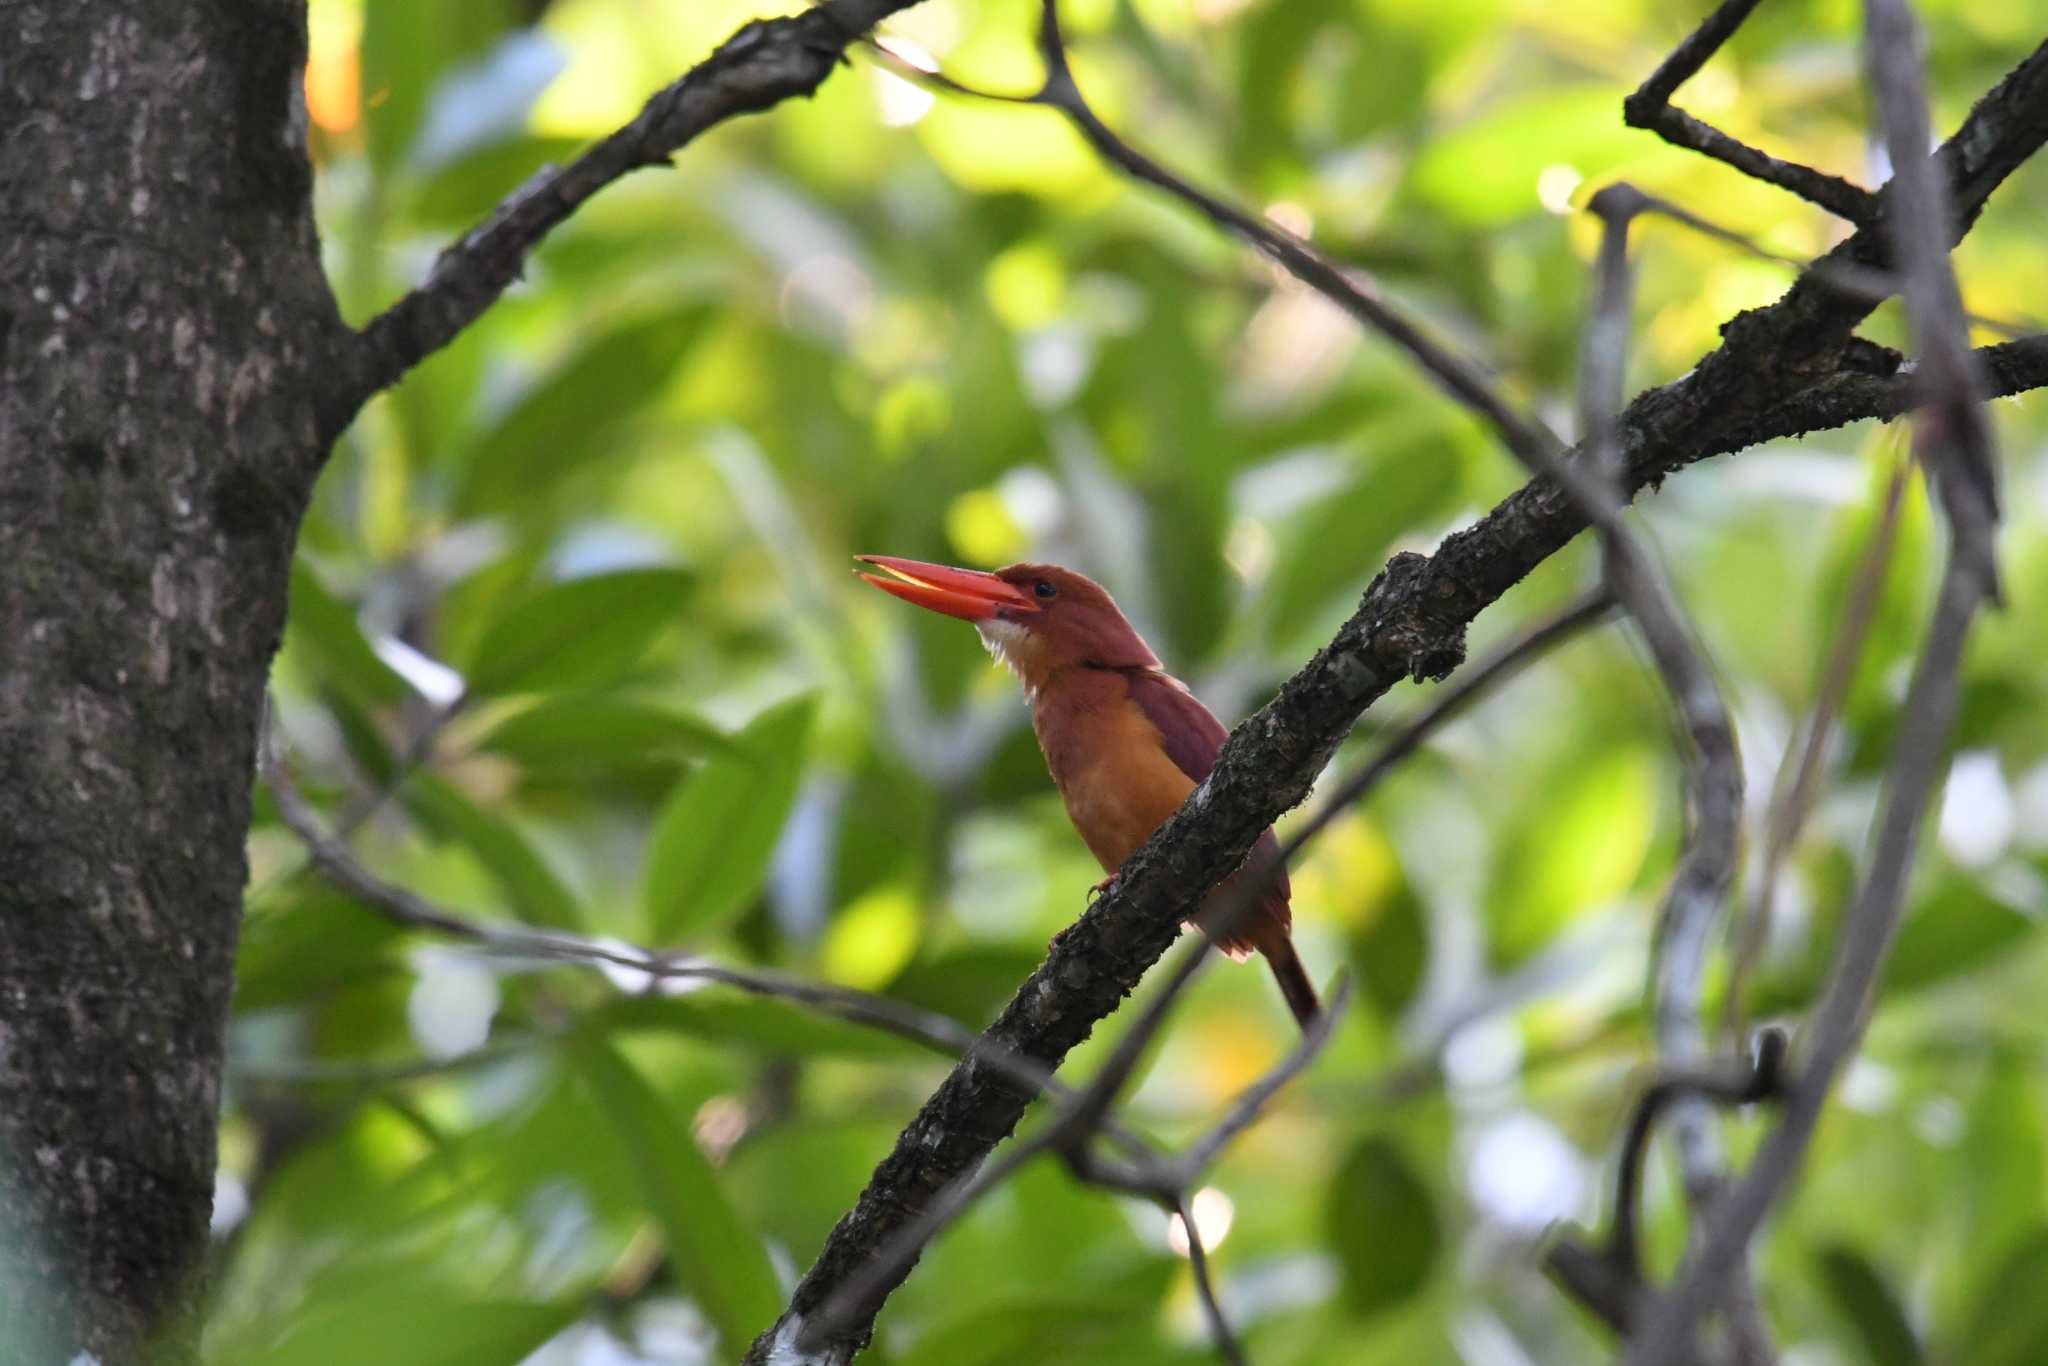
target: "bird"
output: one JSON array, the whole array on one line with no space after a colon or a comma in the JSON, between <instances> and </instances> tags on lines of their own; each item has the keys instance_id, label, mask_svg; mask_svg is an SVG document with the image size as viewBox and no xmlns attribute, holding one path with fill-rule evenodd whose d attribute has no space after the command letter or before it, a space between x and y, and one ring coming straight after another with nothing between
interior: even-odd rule
<instances>
[{"instance_id":1,"label":"bird","mask_svg":"<svg viewBox=\"0 0 2048 1366\"><path fill-rule=\"evenodd\" d=\"M1020 563L989 573L881 554L854 557L882 573L857 572L865 582L907 602L973 623L991 653L1021 680L1039 744L1072 823L1107 875L1096 891L1112 886L1124 861L1175 812L1212 769L1228 730L1161 662L1103 587L1081 573L1052 564ZM1256 952L1265 959L1292 1014L1305 1031L1319 1012L1315 989L1291 940L1291 890L1270 827L1253 846L1253 860L1277 865L1255 906L1238 911L1230 892L1239 872L1208 894L1194 921L1228 956L1241 961Z\"/></svg>"}]
</instances>

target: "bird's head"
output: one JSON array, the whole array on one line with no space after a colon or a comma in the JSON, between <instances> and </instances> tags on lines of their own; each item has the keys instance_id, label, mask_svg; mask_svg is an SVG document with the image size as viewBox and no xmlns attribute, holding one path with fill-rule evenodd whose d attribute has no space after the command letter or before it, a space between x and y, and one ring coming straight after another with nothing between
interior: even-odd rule
<instances>
[{"instance_id":1,"label":"bird's head","mask_svg":"<svg viewBox=\"0 0 2048 1366\"><path fill-rule=\"evenodd\" d=\"M962 569L895 557L863 555L856 558L881 570L882 574L861 573L863 580L906 601L974 623L990 650L1034 691L1055 675L1072 667L1119 668L1157 668L1160 662L1101 586L1075 571L1048 564L1018 563L991 573Z\"/></svg>"}]
</instances>

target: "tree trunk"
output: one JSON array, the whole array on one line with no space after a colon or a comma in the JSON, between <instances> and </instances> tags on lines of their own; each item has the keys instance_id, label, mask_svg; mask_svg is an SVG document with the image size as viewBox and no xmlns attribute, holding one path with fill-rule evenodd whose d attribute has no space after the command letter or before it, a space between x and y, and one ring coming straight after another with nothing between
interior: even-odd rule
<instances>
[{"instance_id":1,"label":"tree trunk","mask_svg":"<svg viewBox=\"0 0 2048 1366\"><path fill-rule=\"evenodd\" d=\"M0 12L0 470L0 1102L0 1359L189 1360L214 1181L223 1037L233 978L255 743L268 667L282 629L291 544L321 454L312 383L344 335L318 264L299 84L306 40L302 0L8 0Z\"/></svg>"}]
</instances>

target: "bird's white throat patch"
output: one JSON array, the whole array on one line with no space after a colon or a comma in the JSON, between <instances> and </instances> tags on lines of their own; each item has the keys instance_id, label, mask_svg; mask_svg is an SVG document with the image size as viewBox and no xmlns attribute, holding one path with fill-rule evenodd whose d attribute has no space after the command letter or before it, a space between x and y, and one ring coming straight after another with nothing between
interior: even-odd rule
<instances>
[{"instance_id":1,"label":"bird's white throat patch","mask_svg":"<svg viewBox=\"0 0 2048 1366\"><path fill-rule=\"evenodd\" d=\"M1017 623L993 618L976 623L976 629L982 641L993 657L1026 684L1027 698L1031 695L1032 690L1023 665L1022 655L1029 637L1029 632Z\"/></svg>"}]
</instances>

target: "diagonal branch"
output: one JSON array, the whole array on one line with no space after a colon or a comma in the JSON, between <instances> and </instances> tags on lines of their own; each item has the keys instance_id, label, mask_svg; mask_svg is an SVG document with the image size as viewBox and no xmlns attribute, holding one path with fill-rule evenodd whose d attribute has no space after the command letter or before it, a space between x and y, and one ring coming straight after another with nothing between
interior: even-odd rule
<instances>
[{"instance_id":1,"label":"diagonal branch","mask_svg":"<svg viewBox=\"0 0 2048 1366\"><path fill-rule=\"evenodd\" d=\"M1860 226L1871 221L1876 204L1871 192L1831 174L1767 155L1669 103L1677 88L1697 73L1753 12L1761 0L1725 0L1623 103L1623 117L1629 126L1655 132L1666 141L1720 161L1748 175L1784 189Z\"/></svg>"},{"instance_id":2,"label":"diagonal branch","mask_svg":"<svg viewBox=\"0 0 2048 1366\"><path fill-rule=\"evenodd\" d=\"M917 0L830 0L799 15L748 22L702 62L649 99L637 117L584 152L566 167L548 166L517 188L483 220L440 254L426 280L370 323L360 335L352 367L324 397L320 417L324 445L344 428L364 402L467 329L521 276L528 256L544 237L605 187L636 170L668 164L671 157L703 132L729 119L767 109L785 99L813 93L843 58L846 48L879 21Z\"/></svg>"},{"instance_id":3,"label":"diagonal branch","mask_svg":"<svg viewBox=\"0 0 2048 1366\"><path fill-rule=\"evenodd\" d=\"M1427 556L1398 554L1367 589L1356 612L1272 702L1233 731L1208 779L1121 869L1117 884L1068 929L984 1036L1051 1070L1092 1031L1168 948L1201 894L1239 866L1257 835L1301 799L1357 718L1401 677L1442 678L1461 662L1465 625L1586 526L1586 518L1554 482L1538 477ZM1777 303L1730 320L1722 344L1682 378L1639 395L1620 418L1617 435L1626 492L1631 497L1687 465L1777 436L1899 412L1909 392L1892 377L1844 366L1850 330L1875 306L1808 274ZM867 1342L882 1296L871 1297L852 1324L819 1349L798 1355L792 1345L812 1313L898 1229L917 1219L936 1193L980 1165L1017 1124L1035 1091L968 1061L957 1067L914 1116L796 1288L781 1320L755 1341L749 1362L845 1363ZM1993 190L2048 139L2048 45L2044 45L1987 92L1935 159L1955 194L1948 239L1960 238ZM2048 384L2048 349L2034 341L1987 348L1982 358L2003 393ZM1887 267L1889 254L1878 234L1864 228L1823 258L1834 266Z\"/></svg>"}]
</instances>

